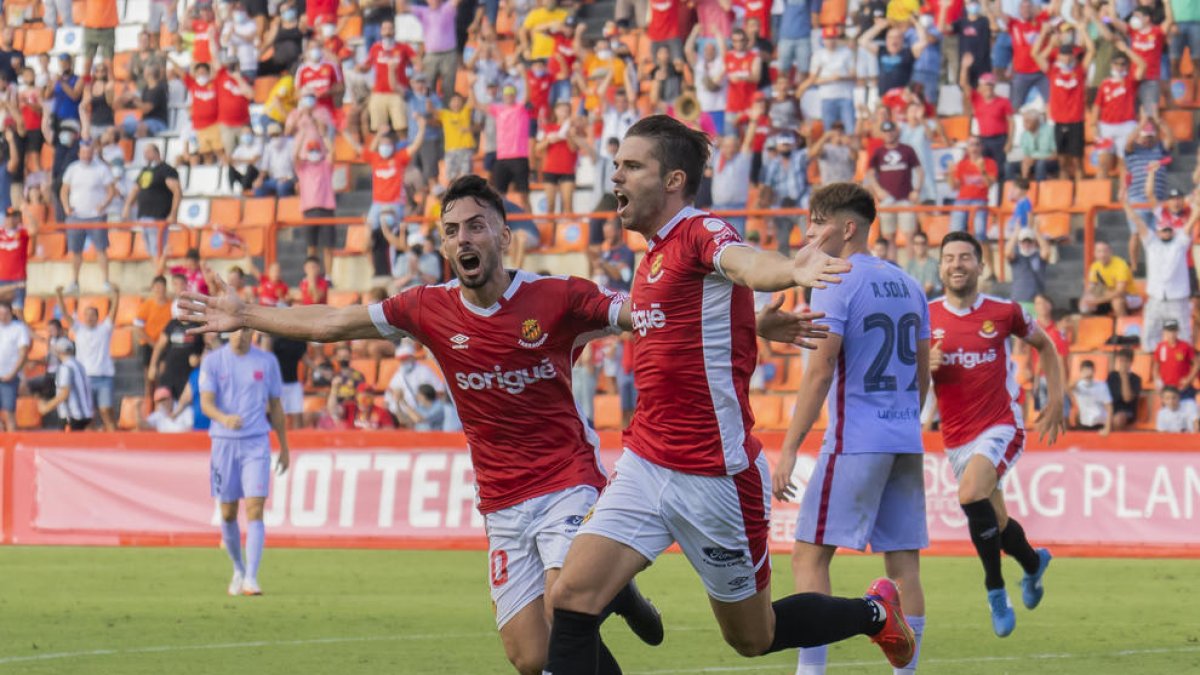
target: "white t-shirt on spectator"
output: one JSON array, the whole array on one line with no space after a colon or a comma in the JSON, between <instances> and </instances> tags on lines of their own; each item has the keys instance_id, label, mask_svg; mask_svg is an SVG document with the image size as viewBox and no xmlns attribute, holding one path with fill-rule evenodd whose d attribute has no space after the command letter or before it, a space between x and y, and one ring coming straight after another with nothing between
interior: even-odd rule
<instances>
[{"instance_id":1,"label":"white t-shirt on spectator","mask_svg":"<svg viewBox=\"0 0 1200 675\"><path fill-rule=\"evenodd\" d=\"M17 365L20 359L20 348L30 346L31 342L28 327L22 322L15 320L11 320L7 325L0 325L0 376L7 376Z\"/></svg>"},{"instance_id":2,"label":"white t-shirt on spectator","mask_svg":"<svg viewBox=\"0 0 1200 675\"><path fill-rule=\"evenodd\" d=\"M1105 406L1112 403L1111 395L1106 382L1094 379L1089 382L1084 380L1077 382L1074 388L1075 399L1078 405L1080 425L1088 427L1102 425L1106 422L1107 414Z\"/></svg>"},{"instance_id":3,"label":"white t-shirt on spectator","mask_svg":"<svg viewBox=\"0 0 1200 675\"><path fill-rule=\"evenodd\" d=\"M831 77L844 78L840 81L817 85L820 100L849 99L853 97L855 72L854 53L849 47L841 47L833 51L823 48L816 50L811 59L810 74L816 76L817 81Z\"/></svg>"},{"instance_id":4,"label":"white t-shirt on spectator","mask_svg":"<svg viewBox=\"0 0 1200 675\"><path fill-rule=\"evenodd\" d=\"M156 410L146 418L146 422L154 428L158 433L179 433L191 431L193 424L193 416L191 408L189 407L183 410L178 417L173 419L168 415Z\"/></svg>"},{"instance_id":5,"label":"white t-shirt on spectator","mask_svg":"<svg viewBox=\"0 0 1200 675\"><path fill-rule=\"evenodd\" d=\"M221 35L221 43L234 49L241 72L257 70L259 58L259 50L255 43L258 33L258 27L253 18L247 17L247 20L236 24L232 19L225 23Z\"/></svg>"},{"instance_id":6,"label":"white t-shirt on spectator","mask_svg":"<svg viewBox=\"0 0 1200 675\"><path fill-rule=\"evenodd\" d=\"M1184 433L1194 431L1197 418L1197 408L1194 401L1181 401L1179 408L1173 411L1163 407L1158 411L1156 419L1156 431L1170 433Z\"/></svg>"},{"instance_id":7,"label":"white t-shirt on spectator","mask_svg":"<svg viewBox=\"0 0 1200 675\"><path fill-rule=\"evenodd\" d=\"M395 395L396 390L400 391L406 404L415 409L417 403L417 391L422 384L429 384L439 393L444 391L443 383L436 373L424 363L414 363L409 367L402 363L389 382L385 398L388 409L395 415L399 415L399 409Z\"/></svg>"},{"instance_id":8,"label":"white t-shirt on spectator","mask_svg":"<svg viewBox=\"0 0 1200 675\"><path fill-rule=\"evenodd\" d=\"M701 110L705 112L724 111L726 103L726 92L727 88L724 76L724 65L719 57L708 63L702 57L697 60L695 70L696 96ZM703 83L706 75L715 83L719 85L716 91L711 90Z\"/></svg>"},{"instance_id":9,"label":"white t-shirt on spectator","mask_svg":"<svg viewBox=\"0 0 1200 675\"><path fill-rule=\"evenodd\" d=\"M112 318L111 317L90 328L82 321L77 319L73 328L78 360L89 376L113 376L115 372L115 367L111 356L110 349L113 327Z\"/></svg>"},{"instance_id":10,"label":"white t-shirt on spectator","mask_svg":"<svg viewBox=\"0 0 1200 675\"><path fill-rule=\"evenodd\" d=\"M75 217L84 218L95 218L102 215L101 206L108 197L108 188L114 181L111 170L105 163L93 160L92 162L77 161L68 166L63 176L63 183L69 186L69 203Z\"/></svg>"},{"instance_id":11,"label":"white t-shirt on spectator","mask_svg":"<svg viewBox=\"0 0 1200 675\"><path fill-rule=\"evenodd\" d=\"M1147 275L1146 286L1146 294L1149 299L1160 300L1181 300L1190 297L1190 273L1186 263L1191 250L1191 240L1183 229L1177 229L1170 242L1163 242L1154 231L1141 239L1145 250Z\"/></svg>"}]
</instances>

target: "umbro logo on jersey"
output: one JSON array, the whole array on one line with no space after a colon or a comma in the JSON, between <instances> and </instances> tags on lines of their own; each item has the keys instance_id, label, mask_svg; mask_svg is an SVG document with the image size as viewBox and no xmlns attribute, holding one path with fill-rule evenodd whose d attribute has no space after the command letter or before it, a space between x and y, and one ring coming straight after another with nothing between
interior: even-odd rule
<instances>
[{"instance_id":1,"label":"umbro logo on jersey","mask_svg":"<svg viewBox=\"0 0 1200 675\"><path fill-rule=\"evenodd\" d=\"M649 274L648 273L647 280L648 283L654 283L662 277L663 271L663 256L660 252L652 262Z\"/></svg>"},{"instance_id":2,"label":"umbro logo on jersey","mask_svg":"<svg viewBox=\"0 0 1200 675\"><path fill-rule=\"evenodd\" d=\"M979 334L982 337L988 339L995 338L997 334L993 320L985 320L982 325Z\"/></svg>"},{"instance_id":3,"label":"umbro logo on jersey","mask_svg":"<svg viewBox=\"0 0 1200 675\"><path fill-rule=\"evenodd\" d=\"M450 341L452 344L452 348L457 350L466 349L469 347L468 342L470 338L467 336L460 333L451 337Z\"/></svg>"}]
</instances>

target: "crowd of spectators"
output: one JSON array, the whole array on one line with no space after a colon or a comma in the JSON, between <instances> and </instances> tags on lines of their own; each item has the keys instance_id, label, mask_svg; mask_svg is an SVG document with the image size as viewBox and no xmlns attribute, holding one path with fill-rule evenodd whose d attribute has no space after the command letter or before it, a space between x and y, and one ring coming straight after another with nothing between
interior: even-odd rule
<instances>
[{"instance_id":1,"label":"crowd of spectators","mask_svg":"<svg viewBox=\"0 0 1200 675\"><path fill-rule=\"evenodd\" d=\"M716 148L697 205L724 212L749 241L786 252L803 240L804 220L790 214L758 219L744 210L804 208L814 184L859 179L887 206L873 249L911 273L932 297L938 293L937 256L920 205L954 205L947 228L972 231L985 245L989 284L1004 268L1012 297L1038 316L1059 245L1033 207L1032 184L1055 178L1078 182L1089 170L1118 181L1131 232L1125 259L1099 240L1078 309L1085 314L1143 317L1139 346L1156 359L1155 386L1165 403L1172 388L1193 408L1195 373L1156 368L1161 345L1190 345L1197 311L1194 250L1200 212L1191 186L1172 185L1166 173L1175 144L1162 112L1174 106L1167 82L1184 76L1185 54L1200 79L1200 5L1190 0L769 0L622 1L613 17L599 17L587 1L525 0L177 0L148 2L134 46L123 50L116 36L135 3L88 0L78 28L68 0L32 0L9 7L0 38L0 207L8 209L0 239L0 295L22 308L28 244L49 221L66 224L72 271L48 328L45 375L64 374L47 411L114 429L113 365L106 348L119 296L108 275L108 222L145 222L139 233L157 271L133 329L146 377L143 428L204 427L194 394L196 361L214 342L193 337L171 314L172 298L183 290L212 291L218 281L196 250L174 266L160 223L177 224L187 170L215 166L233 194L298 198L306 220L344 215L334 177L340 147L371 171L370 206L362 215L374 288L361 301L447 278L433 219L448 180L481 172L507 197L515 238L508 263L520 268L546 232L520 214L610 211L611 164L620 138L642 115L665 112L712 134ZM336 352L265 338L260 344L279 356L294 426L449 428L455 424L452 403L416 346L369 343L339 346ZM229 270L224 281L250 303L326 303L341 228L315 224L299 229L307 254L302 281L289 289L277 264ZM599 380L612 381L627 416L636 395L624 341L594 342L573 371L580 407L590 419ZM628 290L635 259L616 220L593 218L586 236L588 273L610 289ZM28 331L11 311L1 315L0 402L6 424L29 347ZM1074 407L1083 426L1121 425L1120 396L1094 406L1080 365ZM64 44L30 57L14 47L14 24L80 37L77 55ZM90 251L110 303L107 318L79 299L80 271ZM378 390L352 364L360 357L398 361L392 381ZM950 134L944 115L967 115L971 128ZM328 398L320 410L305 410L304 398L318 391ZM1134 278L1144 257L1145 284Z\"/></svg>"}]
</instances>

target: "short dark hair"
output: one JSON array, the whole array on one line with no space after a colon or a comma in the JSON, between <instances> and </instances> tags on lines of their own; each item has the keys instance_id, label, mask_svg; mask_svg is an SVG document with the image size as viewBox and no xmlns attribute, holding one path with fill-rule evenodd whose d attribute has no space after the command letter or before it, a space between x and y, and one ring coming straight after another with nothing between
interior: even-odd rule
<instances>
[{"instance_id":1,"label":"short dark hair","mask_svg":"<svg viewBox=\"0 0 1200 675\"><path fill-rule=\"evenodd\" d=\"M964 242L970 244L978 260L982 263L982 247L978 240L968 232L964 231L954 231L946 234L943 239L941 245L943 248L951 243L958 242Z\"/></svg>"},{"instance_id":2,"label":"short dark hair","mask_svg":"<svg viewBox=\"0 0 1200 675\"><path fill-rule=\"evenodd\" d=\"M1095 370L1095 366L1094 362L1090 359L1085 359L1080 362L1080 369L1086 368L1090 368Z\"/></svg>"},{"instance_id":3,"label":"short dark hair","mask_svg":"<svg viewBox=\"0 0 1200 675\"><path fill-rule=\"evenodd\" d=\"M188 259L193 259L199 261L201 256L199 248L189 248L186 253L185 258Z\"/></svg>"},{"instance_id":4,"label":"short dark hair","mask_svg":"<svg viewBox=\"0 0 1200 675\"><path fill-rule=\"evenodd\" d=\"M889 240L885 237L881 236L877 237L873 243L873 245L879 245L881 244L885 246L889 246Z\"/></svg>"},{"instance_id":5,"label":"short dark hair","mask_svg":"<svg viewBox=\"0 0 1200 675\"><path fill-rule=\"evenodd\" d=\"M431 384L426 383L418 386L418 392L427 399L433 400L437 400L437 391Z\"/></svg>"},{"instance_id":6,"label":"short dark hair","mask_svg":"<svg viewBox=\"0 0 1200 675\"><path fill-rule=\"evenodd\" d=\"M1128 348L1124 348L1119 350L1116 354L1117 358L1123 358L1131 361L1135 358L1132 350Z\"/></svg>"},{"instance_id":7,"label":"short dark hair","mask_svg":"<svg viewBox=\"0 0 1200 675\"><path fill-rule=\"evenodd\" d=\"M913 234L912 239L914 243L919 239L924 240L927 244L928 240L928 236L922 231L919 230Z\"/></svg>"},{"instance_id":8,"label":"short dark hair","mask_svg":"<svg viewBox=\"0 0 1200 675\"><path fill-rule=\"evenodd\" d=\"M305 265L311 262L316 264L320 266L321 264L321 260L315 256L308 256L304 261Z\"/></svg>"},{"instance_id":9,"label":"short dark hair","mask_svg":"<svg viewBox=\"0 0 1200 675\"><path fill-rule=\"evenodd\" d=\"M810 215L815 218L827 218L839 212L848 211L863 221L864 227L869 227L875 220L877 211L874 198L870 192L857 183L843 182L835 182L822 186L813 192L810 201Z\"/></svg>"},{"instance_id":10,"label":"short dark hair","mask_svg":"<svg viewBox=\"0 0 1200 675\"><path fill-rule=\"evenodd\" d=\"M652 155L660 164L660 174L665 177L671 171L682 170L686 176L684 195L687 199L694 198L699 189L705 167L708 163L711 152L711 140L707 133L689 128L680 122L666 115L659 114L646 117L634 124L627 132L625 138L639 137L651 139L655 143Z\"/></svg>"},{"instance_id":11,"label":"short dark hair","mask_svg":"<svg viewBox=\"0 0 1200 675\"><path fill-rule=\"evenodd\" d=\"M1028 179L1024 177L1018 177L1013 180L1013 184L1019 189L1027 192L1030 188L1030 183Z\"/></svg>"},{"instance_id":12,"label":"short dark hair","mask_svg":"<svg viewBox=\"0 0 1200 675\"><path fill-rule=\"evenodd\" d=\"M152 280L152 286L155 284L161 283L165 286L167 282L165 277L161 274L155 276Z\"/></svg>"},{"instance_id":13,"label":"short dark hair","mask_svg":"<svg viewBox=\"0 0 1200 675\"><path fill-rule=\"evenodd\" d=\"M466 175L456 179L452 182L442 198L442 213L449 211L452 203L461 199L472 199L478 204L489 208L499 216L501 223L507 225L506 214L503 197L482 178L475 175Z\"/></svg>"},{"instance_id":14,"label":"short dark hair","mask_svg":"<svg viewBox=\"0 0 1200 675\"><path fill-rule=\"evenodd\" d=\"M11 302L7 301L0 301L0 308L6 308L11 311L14 311Z\"/></svg>"},{"instance_id":15,"label":"short dark hair","mask_svg":"<svg viewBox=\"0 0 1200 675\"><path fill-rule=\"evenodd\" d=\"M1177 395L1177 396L1181 396L1181 390L1174 386L1164 386L1162 390L1162 394L1164 395L1168 393L1173 393Z\"/></svg>"}]
</instances>

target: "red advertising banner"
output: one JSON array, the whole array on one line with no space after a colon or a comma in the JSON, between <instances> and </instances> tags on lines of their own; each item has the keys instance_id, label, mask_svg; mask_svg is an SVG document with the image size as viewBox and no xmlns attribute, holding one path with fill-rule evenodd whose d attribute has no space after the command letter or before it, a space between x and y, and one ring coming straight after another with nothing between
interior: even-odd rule
<instances>
[{"instance_id":1,"label":"red advertising banner","mask_svg":"<svg viewBox=\"0 0 1200 675\"><path fill-rule=\"evenodd\" d=\"M217 508L208 491L208 438L202 435L108 434L19 434L0 438L0 503L3 507L3 542L18 544L129 545L208 545L217 543ZM462 436L452 434L372 433L336 434L294 433L291 470L274 478L264 517L274 546L420 548L484 548L482 519L474 507L473 473ZM1037 541L1068 548L1079 554L1200 556L1200 450L1187 436L1130 435L1107 437L1073 434L1056 449L1031 448L1004 481L1008 507ZM925 456L928 521L934 552L966 552L970 546L949 463L939 450ZM798 506L775 502L770 541L775 551L790 551ZM610 467L619 453L619 435L602 434L603 461ZM804 487L813 466L812 454L798 460L794 481ZM770 433L763 438L771 448L781 440ZM936 436L928 436L929 447L941 447Z\"/></svg>"}]
</instances>

